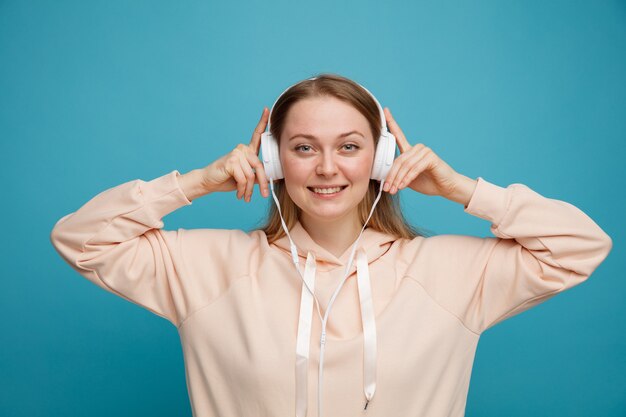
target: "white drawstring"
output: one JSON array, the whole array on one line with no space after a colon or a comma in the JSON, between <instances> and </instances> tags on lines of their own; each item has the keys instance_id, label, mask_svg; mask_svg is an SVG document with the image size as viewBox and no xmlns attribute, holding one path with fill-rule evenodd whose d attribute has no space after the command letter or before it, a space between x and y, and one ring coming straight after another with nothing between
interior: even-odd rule
<instances>
[{"instance_id":1,"label":"white drawstring","mask_svg":"<svg viewBox=\"0 0 626 417\"><path fill-rule=\"evenodd\" d=\"M280 205L274 191L273 179L270 178L270 186L274 200L277 205L282 225L290 242L292 260L303 281L296 348L296 417L305 417L307 409L307 381L310 338L312 327L311 319L314 299L317 306L318 314L322 323L320 342L320 354L318 388L318 417L322 416L322 402L323 362L326 340L326 326L332 304L346 281L350 270L357 246L364 230L381 196L385 179L381 181L378 195L370 211L369 215L354 244L344 274L344 278L332 296L322 320L318 299L314 295L316 267L315 255L308 251L304 274L300 270L297 249L288 231L281 212ZM357 256L357 280L363 329L364 349L364 392L366 399L364 410L366 410L375 393L376 385L376 328L367 257L362 247ZM308 288L308 293L303 289Z\"/></svg>"}]
</instances>

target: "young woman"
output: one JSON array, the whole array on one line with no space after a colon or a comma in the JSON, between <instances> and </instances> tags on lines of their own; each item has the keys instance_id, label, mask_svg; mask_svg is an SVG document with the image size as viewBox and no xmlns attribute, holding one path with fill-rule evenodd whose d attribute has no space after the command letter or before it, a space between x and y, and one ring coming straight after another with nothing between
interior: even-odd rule
<instances>
[{"instance_id":1,"label":"young woman","mask_svg":"<svg viewBox=\"0 0 626 417\"><path fill-rule=\"evenodd\" d=\"M150 181L134 180L101 192L76 211L57 221L50 238L57 251L75 270L94 283L171 321L180 333L192 410L195 417L264 416L463 416L475 351L481 334L490 327L586 280L611 251L613 241L589 216L569 203L545 197L518 182L503 188L480 177L472 179L455 171L425 144L411 145L390 113L361 85L335 74L325 74L293 84L276 100L271 113L265 108L249 143L237 145L232 151L207 166L182 175L176 170ZM267 224L259 230L194 229L163 230L163 216L209 193L237 190L237 197L250 201L255 183L264 197L274 198ZM482 238L460 235L427 236L407 224L400 211L397 192L402 189L443 197L462 205L465 212L489 221L494 237ZM401 153L382 173L374 174L383 143L393 138ZM274 138L278 154L259 156L260 148Z\"/></svg>"}]
</instances>

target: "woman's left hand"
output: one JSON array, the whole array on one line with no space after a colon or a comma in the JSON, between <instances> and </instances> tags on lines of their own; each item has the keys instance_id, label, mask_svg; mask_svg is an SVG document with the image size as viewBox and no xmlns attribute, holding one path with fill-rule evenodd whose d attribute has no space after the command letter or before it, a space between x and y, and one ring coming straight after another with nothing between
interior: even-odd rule
<instances>
[{"instance_id":1,"label":"woman's left hand","mask_svg":"<svg viewBox=\"0 0 626 417\"><path fill-rule=\"evenodd\" d=\"M384 111L389 131L395 136L401 154L396 158L386 179L383 190L394 194L399 190L408 187L422 194L440 196L451 199L457 200L456 194L458 194L463 180L468 178L458 173L453 169L428 147L422 144L410 145L402 131L391 114L389 108L385 107Z\"/></svg>"}]
</instances>

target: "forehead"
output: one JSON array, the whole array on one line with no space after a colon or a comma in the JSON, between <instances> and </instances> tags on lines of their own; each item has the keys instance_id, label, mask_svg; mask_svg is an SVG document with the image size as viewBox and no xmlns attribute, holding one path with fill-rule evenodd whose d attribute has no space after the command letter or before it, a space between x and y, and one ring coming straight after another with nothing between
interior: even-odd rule
<instances>
[{"instance_id":1,"label":"forehead","mask_svg":"<svg viewBox=\"0 0 626 417\"><path fill-rule=\"evenodd\" d=\"M356 108L345 102L333 97L316 97L301 100L295 103L289 110L285 120L284 129L284 133L286 137L290 137L295 134L309 134L320 137L330 136L334 138L338 134L352 130L357 130L367 137L371 135L368 121Z\"/></svg>"}]
</instances>

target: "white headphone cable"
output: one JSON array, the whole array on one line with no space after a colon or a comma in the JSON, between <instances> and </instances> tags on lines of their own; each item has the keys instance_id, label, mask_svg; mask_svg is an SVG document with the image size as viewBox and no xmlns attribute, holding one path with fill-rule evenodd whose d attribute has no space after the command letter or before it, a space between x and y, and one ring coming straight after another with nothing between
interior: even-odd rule
<instances>
[{"instance_id":1,"label":"white headphone cable","mask_svg":"<svg viewBox=\"0 0 626 417\"><path fill-rule=\"evenodd\" d=\"M344 273L344 279L335 291L329 302L322 324L322 332L320 342L320 358L319 369L318 392L318 416L321 416L322 403L321 399L323 372L323 362L326 338L326 325L331 307L339 292L343 286L347 279L358 242L381 196L385 178L380 183L379 193L371 209L368 217L361 231L352 248L348 263ZM368 394L365 409L366 409L369 402L373 396L373 392Z\"/></svg>"},{"instance_id":2,"label":"white headphone cable","mask_svg":"<svg viewBox=\"0 0 626 417\"><path fill-rule=\"evenodd\" d=\"M297 248L290 235L283 218L279 202L274 191L273 179L270 177L270 186L273 198L276 203L283 228L290 242L290 248L293 262L297 269L305 286L315 301L319 317L322 324L322 331L320 341L320 355L318 389L318 416L321 416L322 403L321 399L323 372L323 362L326 338L326 325L333 302L346 281L349 273L358 243L366 226L370 219L381 196L385 177L380 182L379 191L368 216L352 248L348 263L344 272L344 277L341 283L335 291L329 302L323 319L318 300L314 293L315 267L316 263L314 255L309 252L306 263L307 267L304 274L300 271ZM305 329L299 326L297 351L298 355L297 360L303 362L297 362L297 368L306 370L306 363L308 362L311 324L306 316L307 307L301 308L300 323L305 323ZM372 326L368 331L364 327L365 350L365 358L375 356L376 340L375 324L372 318L362 318L365 327ZM365 410L371 400L375 391L375 383L371 381L366 390L366 399ZM364 310L370 309L369 314L373 316L373 309L371 303L371 297L365 301L361 300L362 316ZM297 410L297 417L303 417L306 412L306 404L302 404L303 410ZM306 303L304 292L300 303ZM366 379L375 377L365 372ZM359 284L359 294L361 299L362 288ZM369 294L370 289L368 284L367 293ZM367 307L362 306L367 302ZM367 351L373 349L373 353Z\"/></svg>"}]
</instances>

